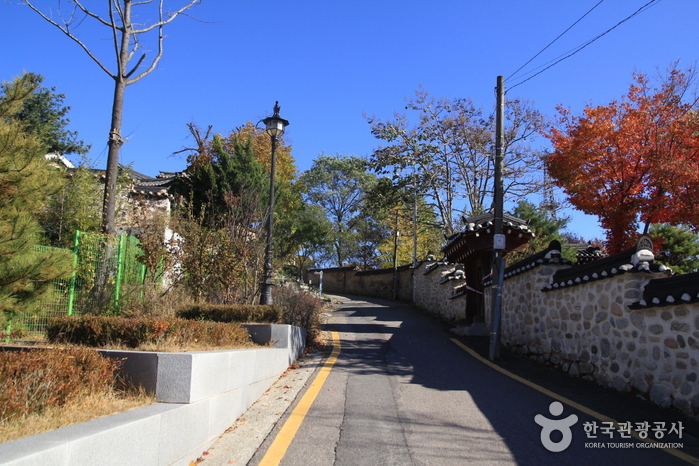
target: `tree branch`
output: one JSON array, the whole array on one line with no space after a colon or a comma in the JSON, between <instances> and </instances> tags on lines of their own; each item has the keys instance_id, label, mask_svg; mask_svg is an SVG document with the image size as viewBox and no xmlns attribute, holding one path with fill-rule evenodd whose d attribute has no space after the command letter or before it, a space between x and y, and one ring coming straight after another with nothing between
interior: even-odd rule
<instances>
[{"instance_id":1,"label":"tree branch","mask_svg":"<svg viewBox=\"0 0 699 466\"><path fill-rule=\"evenodd\" d=\"M161 27L169 23L186 10L197 4L201 4L201 0L193 0L188 4L184 6L178 10L174 13L169 13L169 17L167 20L163 20L163 0L160 0L160 4L159 8L160 14L160 21L142 29L132 31L134 34L138 34L150 31L157 27ZM149 3L147 2L139 2L142 3Z\"/></svg>"},{"instance_id":2,"label":"tree branch","mask_svg":"<svg viewBox=\"0 0 699 466\"><path fill-rule=\"evenodd\" d=\"M127 73L124 77L127 79L138 69L146 57L146 54L143 54L138 61L131 71ZM127 81L127 85L131 83ZM141 78L136 79L137 80Z\"/></svg>"},{"instance_id":3,"label":"tree branch","mask_svg":"<svg viewBox=\"0 0 699 466\"><path fill-rule=\"evenodd\" d=\"M152 72L157 66L163 54L163 34L162 30L163 20L163 0L160 0L159 9L159 22L155 24L161 24L158 28L158 54L151 63L150 67L132 79L127 81L127 85L133 84ZM132 75L140 65L145 57L145 53L141 58L136 66L129 73L127 77ZM133 30L135 34L141 33L141 30ZM153 28L148 28L142 32L145 32ZM190 6L194 3L193 1Z\"/></svg>"},{"instance_id":4,"label":"tree branch","mask_svg":"<svg viewBox=\"0 0 699 466\"><path fill-rule=\"evenodd\" d=\"M122 74L122 70L120 56L120 50L118 38L118 29L116 26L114 19L113 3L109 0L109 14L111 22L108 25L112 31L114 44L114 49L116 57L117 67L117 75L121 78ZM121 32L124 33L125 29Z\"/></svg>"},{"instance_id":5,"label":"tree branch","mask_svg":"<svg viewBox=\"0 0 699 466\"><path fill-rule=\"evenodd\" d=\"M73 3L86 15L94 18L103 24L103 25L111 27L111 24L102 18L98 15L88 10L81 4L79 0L73 0Z\"/></svg>"},{"instance_id":6,"label":"tree branch","mask_svg":"<svg viewBox=\"0 0 699 466\"><path fill-rule=\"evenodd\" d=\"M83 48L83 49L94 62L106 73L113 78L117 78L90 50L84 43L71 33L67 26L63 27L47 16L40 10L33 5L29 0L21 0L28 6L48 22L56 27Z\"/></svg>"}]
</instances>

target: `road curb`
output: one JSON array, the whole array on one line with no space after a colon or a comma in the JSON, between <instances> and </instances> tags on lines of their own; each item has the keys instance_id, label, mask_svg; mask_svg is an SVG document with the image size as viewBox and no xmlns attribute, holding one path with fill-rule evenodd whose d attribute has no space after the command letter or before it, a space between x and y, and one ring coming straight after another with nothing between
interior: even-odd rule
<instances>
[{"instance_id":1,"label":"road curb","mask_svg":"<svg viewBox=\"0 0 699 466\"><path fill-rule=\"evenodd\" d=\"M200 456L197 462L206 466L217 466L234 464L243 465L247 464L287 411L304 388L326 359L326 355L320 352L316 352L305 355L297 360L259 399Z\"/></svg>"}]
</instances>

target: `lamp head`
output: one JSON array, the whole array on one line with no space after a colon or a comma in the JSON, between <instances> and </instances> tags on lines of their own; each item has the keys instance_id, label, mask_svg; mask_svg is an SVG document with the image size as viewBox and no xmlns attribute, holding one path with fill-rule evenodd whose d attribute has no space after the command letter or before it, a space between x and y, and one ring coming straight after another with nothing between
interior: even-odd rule
<instances>
[{"instance_id":1,"label":"lamp head","mask_svg":"<svg viewBox=\"0 0 699 466\"><path fill-rule=\"evenodd\" d=\"M273 116L265 118L261 121L265 124L265 131L272 137L278 137L284 134L286 126L289 126L289 121L280 117L279 114L280 108L277 100L274 107L274 112Z\"/></svg>"}]
</instances>

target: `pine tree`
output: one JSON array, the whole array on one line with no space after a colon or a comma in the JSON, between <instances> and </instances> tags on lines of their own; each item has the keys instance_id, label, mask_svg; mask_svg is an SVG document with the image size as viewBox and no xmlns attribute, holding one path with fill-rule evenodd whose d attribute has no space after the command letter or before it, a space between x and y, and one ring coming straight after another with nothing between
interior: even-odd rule
<instances>
[{"instance_id":1,"label":"pine tree","mask_svg":"<svg viewBox=\"0 0 699 466\"><path fill-rule=\"evenodd\" d=\"M554 219L546 211L539 208L525 200L521 200L513 210L513 214L517 217L526 221L530 230L534 232L535 236L527 245L524 250L515 252L508 254L507 259L508 264L512 264L544 249L549 246L550 242L556 240L565 243L565 236L563 232L568 223L569 219L565 218ZM570 251L562 251L567 258L572 260L574 257L574 252Z\"/></svg>"},{"instance_id":2,"label":"pine tree","mask_svg":"<svg viewBox=\"0 0 699 466\"><path fill-rule=\"evenodd\" d=\"M241 196L259 196L261 202L265 187L265 178L262 165L255 159L251 139L243 140L236 138L234 145L234 154L229 154L225 149L220 135L215 135L213 142L213 157L209 163L191 165L186 172L185 176L177 180L175 190L191 208L195 216L203 215L206 220L206 224L212 227L220 227L222 218L228 210L231 203Z\"/></svg>"},{"instance_id":3,"label":"pine tree","mask_svg":"<svg viewBox=\"0 0 699 466\"><path fill-rule=\"evenodd\" d=\"M24 131L36 137L42 145L46 153L67 154L86 154L91 147L78 139L78 131L70 131L66 129L71 120L67 117L70 107L63 106L65 95L56 93L56 87L52 88L37 88L23 101L21 109L10 117L19 122ZM43 76L27 72L27 77L37 85L43 82Z\"/></svg>"},{"instance_id":4,"label":"pine tree","mask_svg":"<svg viewBox=\"0 0 699 466\"><path fill-rule=\"evenodd\" d=\"M63 182L63 176L47 163L40 143L36 138L22 130L21 124L10 117L22 106L23 101L37 88L31 77L26 74L10 83L3 83L0 98L0 325L4 325L8 319L37 310L41 300L52 288L52 280L67 275L70 264L69 255L36 250L43 243L42 231L35 215L44 207L49 195L58 190Z\"/></svg>"},{"instance_id":5,"label":"pine tree","mask_svg":"<svg viewBox=\"0 0 699 466\"><path fill-rule=\"evenodd\" d=\"M673 271L679 274L693 272L699 270L699 236L688 228L681 226L675 226L667 224L653 224L650 229L650 234L655 244L655 260L672 268Z\"/></svg>"}]
</instances>

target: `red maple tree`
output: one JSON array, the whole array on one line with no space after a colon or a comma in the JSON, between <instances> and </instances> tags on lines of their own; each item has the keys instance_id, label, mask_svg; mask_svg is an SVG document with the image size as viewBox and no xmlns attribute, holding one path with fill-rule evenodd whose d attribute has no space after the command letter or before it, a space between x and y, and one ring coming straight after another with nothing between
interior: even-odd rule
<instances>
[{"instance_id":1,"label":"red maple tree","mask_svg":"<svg viewBox=\"0 0 699 466\"><path fill-rule=\"evenodd\" d=\"M644 234L652 223L685 224L699 231L699 116L695 101L686 102L693 70L684 73L673 67L658 88L651 88L646 74L635 73L628 94L619 101L612 101L609 105L585 108L582 116L573 116L569 110L558 107L560 118L544 135L551 140L554 150L546 159L547 168L556 185L564 189L571 203L581 211L598 217L606 231L607 249L611 254L635 245L639 221L645 224Z\"/></svg>"}]
</instances>

